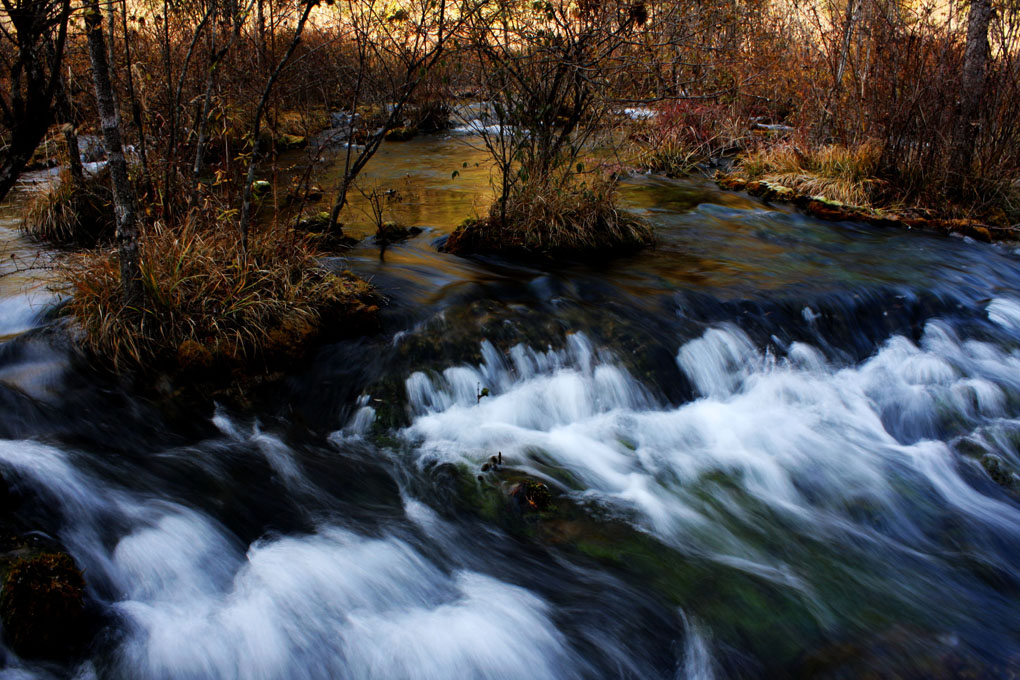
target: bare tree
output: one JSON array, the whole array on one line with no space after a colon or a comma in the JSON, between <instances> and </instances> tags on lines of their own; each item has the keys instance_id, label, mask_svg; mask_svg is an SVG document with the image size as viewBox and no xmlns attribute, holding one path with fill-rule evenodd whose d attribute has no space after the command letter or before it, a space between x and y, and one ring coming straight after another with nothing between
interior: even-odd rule
<instances>
[{"instance_id":1,"label":"bare tree","mask_svg":"<svg viewBox=\"0 0 1020 680\"><path fill-rule=\"evenodd\" d=\"M456 19L452 20L447 0L418 0L393 13L388 13L389 5L373 0L347 0L347 13L353 32L357 57L352 103L352 114L348 120L348 141L344 155L343 175L331 208L328 230L332 232L338 230L338 219L354 181L377 151L389 131L401 125L408 104L440 60L449 41L475 14L478 4L470 0L457 7ZM356 148L353 137L358 122L355 112L370 95L387 109L382 124L365 138L362 146Z\"/></svg>"},{"instance_id":2,"label":"bare tree","mask_svg":"<svg viewBox=\"0 0 1020 680\"><path fill-rule=\"evenodd\" d=\"M299 42L310 12L315 3L310 1L306 0L292 38L287 50L265 85L256 108L254 120L252 125L251 142L252 148L244 185L242 189L242 202L239 226L242 250L246 252L251 210L252 198L252 189L259 152L259 141L262 119L273 87L290 60Z\"/></svg>"},{"instance_id":3,"label":"bare tree","mask_svg":"<svg viewBox=\"0 0 1020 680\"><path fill-rule=\"evenodd\" d=\"M498 0L477 17L471 35L471 45L476 54L485 95L488 99L488 115L496 125L481 125L478 130L485 147L495 163L498 181L497 196L501 222L505 220L505 204L511 193L521 183L569 182L578 167L579 157L594 134L606 129L605 122L611 102L607 89L612 59L625 47L638 19L623 4L582 3L579 10L565 0L526 5L510 0Z\"/></svg>"},{"instance_id":4,"label":"bare tree","mask_svg":"<svg viewBox=\"0 0 1020 680\"><path fill-rule=\"evenodd\" d=\"M5 44L0 52L0 61L7 72L10 88L0 99L0 122L10 133L10 143L0 150L0 200L8 194L54 120L53 99L60 85L60 66L62 62L71 7L70 0L0 0L7 16L5 20L0 20L0 35Z\"/></svg>"}]
</instances>

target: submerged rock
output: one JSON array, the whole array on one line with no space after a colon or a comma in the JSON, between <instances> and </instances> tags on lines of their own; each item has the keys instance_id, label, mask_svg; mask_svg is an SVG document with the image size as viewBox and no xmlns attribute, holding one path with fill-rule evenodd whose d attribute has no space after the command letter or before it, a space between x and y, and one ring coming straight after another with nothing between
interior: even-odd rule
<instances>
[{"instance_id":1,"label":"submerged rock","mask_svg":"<svg viewBox=\"0 0 1020 680\"><path fill-rule=\"evenodd\" d=\"M951 634L940 635L924 630L906 626L896 626L873 635L844 640L804 653L795 666L791 675L795 678L837 680L856 678L880 678L890 680L945 680L971 678L999 678L1014 677L1018 667L1011 663L1009 667L990 667L970 650L957 643Z\"/></svg>"},{"instance_id":2,"label":"submerged rock","mask_svg":"<svg viewBox=\"0 0 1020 680\"><path fill-rule=\"evenodd\" d=\"M979 458L979 462L989 476L996 484L1013 493L1020 495L1020 478L999 455L988 453Z\"/></svg>"}]
</instances>

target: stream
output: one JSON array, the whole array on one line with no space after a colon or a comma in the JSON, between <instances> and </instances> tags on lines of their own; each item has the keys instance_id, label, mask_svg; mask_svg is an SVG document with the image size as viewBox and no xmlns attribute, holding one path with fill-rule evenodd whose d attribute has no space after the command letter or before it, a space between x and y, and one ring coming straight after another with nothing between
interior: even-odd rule
<instances>
[{"instance_id":1,"label":"stream","mask_svg":"<svg viewBox=\"0 0 1020 680\"><path fill-rule=\"evenodd\" d=\"M235 412L220 406L183 411L150 401L88 366L72 348L43 271L0 277L0 471L12 486L35 499L28 511L40 531L61 541L85 572L89 597L104 613L104 626L86 658L69 666L23 660L4 650L2 678L425 678L977 678L1001 678L1020 671L1020 364L1020 253L1016 247L849 223L823 223L789 209L718 189L708 180L634 175L620 187L623 205L656 226L657 248L599 264L541 264L449 256L437 247L461 220L486 211L490 193L485 156L456 134L385 144L367 169L366 183L397 191L386 217L425 231L380 253L362 197L353 197L345 231L364 240L344 259L388 298L379 335L326 345L290 372L258 412ZM4 272L35 257L39 249L16 233L23 191L0 214ZM506 487L525 479L542 481L553 494L551 510L528 514L507 504Z\"/></svg>"}]
</instances>

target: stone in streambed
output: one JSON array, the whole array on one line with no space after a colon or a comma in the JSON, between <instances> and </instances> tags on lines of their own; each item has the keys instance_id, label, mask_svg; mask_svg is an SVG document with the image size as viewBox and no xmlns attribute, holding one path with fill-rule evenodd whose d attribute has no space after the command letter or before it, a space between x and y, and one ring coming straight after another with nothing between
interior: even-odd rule
<instances>
[{"instance_id":1,"label":"stone in streambed","mask_svg":"<svg viewBox=\"0 0 1020 680\"><path fill-rule=\"evenodd\" d=\"M519 511L523 513L532 512L543 512L552 508L552 496L549 489L544 483L528 479L515 484L509 492L509 497Z\"/></svg>"},{"instance_id":2,"label":"stone in streambed","mask_svg":"<svg viewBox=\"0 0 1020 680\"><path fill-rule=\"evenodd\" d=\"M421 227L405 227L391 221L387 221L379 226L375 238L375 243L393 243L405 240L422 232Z\"/></svg>"}]
</instances>

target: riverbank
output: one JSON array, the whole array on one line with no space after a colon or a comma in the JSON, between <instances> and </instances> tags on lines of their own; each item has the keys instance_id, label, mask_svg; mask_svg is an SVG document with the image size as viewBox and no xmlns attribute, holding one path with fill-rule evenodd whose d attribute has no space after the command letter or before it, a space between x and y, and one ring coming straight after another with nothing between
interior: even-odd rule
<instances>
[{"instance_id":1,"label":"riverbank","mask_svg":"<svg viewBox=\"0 0 1020 680\"><path fill-rule=\"evenodd\" d=\"M995 226L976 219L943 217L937 210L902 208L877 208L851 205L822 195L799 192L784 185L762 180L751 180L738 172L730 174L717 174L715 180L721 188L734 191L745 191L750 195L769 202L788 203L796 206L807 214L826 221L855 221L873 225L925 230L945 235L962 235L986 242L1015 242L1020 240L1020 226Z\"/></svg>"}]
</instances>

